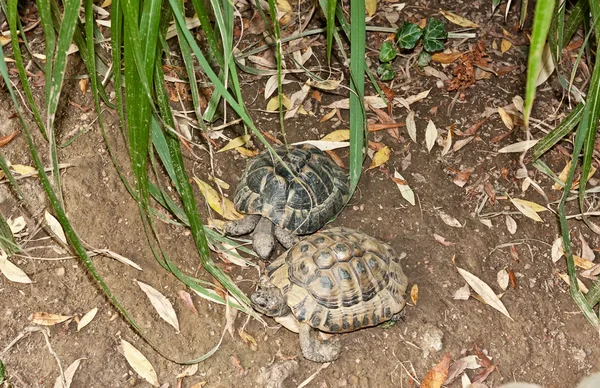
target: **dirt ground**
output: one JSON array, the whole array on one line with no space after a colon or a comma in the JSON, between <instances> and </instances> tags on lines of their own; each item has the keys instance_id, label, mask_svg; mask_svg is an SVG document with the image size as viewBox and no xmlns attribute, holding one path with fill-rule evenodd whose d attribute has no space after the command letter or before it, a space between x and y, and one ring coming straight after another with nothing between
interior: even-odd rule
<instances>
[{"instance_id":1,"label":"dirt ground","mask_svg":"<svg viewBox=\"0 0 600 388\"><path fill-rule=\"evenodd\" d=\"M527 37L514 29L519 17L515 9L505 24L503 7L492 17L489 2L478 1L470 5L434 0L406 6L400 13L400 21L438 15L439 8L455 12L482 25L477 31L495 68L515 66L505 75L478 80L472 87L460 92L451 110L447 109L458 92L450 92L434 77L412 69L410 80L400 75L390 89L403 98L431 89L428 98L410 105L416 112L418 143L413 143L402 126L399 141L383 130L371 138L392 148L392 156L383 167L365 171L354 198L333 224L355 228L390 243L399 254L404 252L403 266L411 287L418 284L418 302L407 305L404 320L389 328L378 327L342 335L342 357L325 368L302 358L296 336L267 319L268 329L251 319L244 329L258 341L255 349L226 333L219 350L179 385L176 376L185 368L162 358L134 333L95 284L78 259L63 259L72 254L61 250L42 233L33 233L47 204L36 178L19 180L35 212L32 217L25 212L4 182L0 185L0 210L5 218L25 216L30 234L19 241L33 258L15 256L10 259L35 281L30 285L16 284L0 276L0 351L29 326L32 313L42 311L79 317L96 306L99 315L78 333L75 321L50 327L50 344L64 367L83 357L72 387L148 387L117 350L122 337L145 354L156 369L161 385L191 387L260 387L261 369L295 358L297 365L282 387L296 387L314 373L318 373L307 387L411 387L409 372L420 380L448 351L453 361L481 349L496 367L484 381L489 388L513 381L529 381L551 388L572 387L584 376L600 369L600 354L596 346L597 337L570 297L567 286L555 273L567 273L564 258L553 264L549 249L558 235L557 218L550 212L540 213L543 224L522 216L507 200L490 198L490 186L497 197L522 198L546 205L546 200L532 188L523 193L516 175L520 154L499 154L498 149L525 138L521 129L494 143L492 139L508 131L498 114L492 114L478 131L476 139L458 151L441 156L442 146L427 152L424 137L429 118L444 131L454 123L456 130L464 131L480 120L487 109L507 106L524 91ZM148 247L136 205L123 186L110 160L97 124L90 93L82 93L76 79L66 80L56 127L59 144L67 141L80 127L88 130L59 153L60 162L72 164L62 172L64 199L69 217L82 239L91 247L109 249L135 261L143 268L142 272L105 257L92 259L109 286L151 339L180 360L204 354L218 342L225 323L225 308L194 296L198 316L185 307L177 293L185 287L156 263ZM59 371L42 335L34 332L13 346L2 359L13 387L52 387ZM453 295L465 282L451 260L454 255L456 264L479 277L500 294L496 273L503 269L514 271L517 286L505 290L502 300L513 320L475 299L453 300ZM338 128L348 128L348 111L341 110L342 123L336 118L320 124L319 119L330 110L323 107L347 96L343 90L342 95L323 93L321 103L311 99L313 116L300 116L286 121L288 141L314 140ZM165 248L184 272L207 279L187 228L157 222ZM264 112L266 102L262 96L266 79L242 74L245 100L258 127L279 137L278 115ZM554 126L567 108L553 78L542 87L533 117ZM181 334L159 318L134 280L151 284L171 299L180 321ZM214 155L216 175L234 187L246 162L242 156L233 151ZM20 128L6 91L0 91L0 137ZM130 164L114 111L106 110L110 140L123 167ZM33 165L22 133L0 152L13 164ZM259 275L252 269L231 268L216 257L212 259L232 271L231 275L245 292L251 292ZM408 205L388 175L399 170L417 195L417 206ZM196 149L199 160L188 157L189 172L208 182L210 163L207 153ZM552 181L531 167L529 154L524 161L532 178L546 193L550 201L556 201L562 192L551 189ZM576 254L580 251L579 232L593 249L600 246L599 237L573 220L572 227ZM543 159L558 174L568 157L553 149ZM467 53L478 40L451 40L446 45ZM503 27L512 34L512 48L504 54L499 50ZM457 171L474 168L464 188L452 183ZM381 3L373 23L390 26L381 14L394 3ZM428 351L426 338L441 336L442 349ZM85 74L82 65L71 59L69 77ZM391 118L404 123L407 110L395 105ZM450 227L441 219L441 211L460 221L461 227ZM516 234L507 232L506 213L516 220ZM232 138L242 133L242 128L234 125L223 132ZM368 53L374 64L379 44L369 43ZM304 79L286 86L287 95L298 90ZM435 241L434 233L455 244L447 247ZM200 193L196 191L204 220L208 214ZM485 369L466 371L472 380ZM432 66L450 76L452 67ZM488 227L479 219L493 213ZM247 321L241 314L236 321L236 329ZM347 148L337 152L347 164ZM533 128L534 139L544 134ZM368 36L380 41L386 34ZM35 88L36 95L43 95L43 87ZM462 386L459 378L448 386ZM29 33L39 38L40 28ZM459 29L445 21L450 30Z\"/></svg>"}]
</instances>

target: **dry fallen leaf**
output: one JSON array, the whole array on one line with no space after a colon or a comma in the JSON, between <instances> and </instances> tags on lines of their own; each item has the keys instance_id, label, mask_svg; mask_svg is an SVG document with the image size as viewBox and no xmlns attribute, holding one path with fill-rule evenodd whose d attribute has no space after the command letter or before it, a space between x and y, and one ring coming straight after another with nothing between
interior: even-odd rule
<instances>
[{"instance_id":1,"label":"dry fallen leaf","mask_svg":"<svg viewBox=\"0 0 600 388\"><path fill-rule=\"evenodd\" d=\"M502 107L498 107L497 109L500 116L503 122L508 129L511 130L514 128L514 124L512 118Z\"/></svg>"},{"instance_id":2,"label":"dry fallen leaf","mask_svg":"<svg viewBox=\"0 0 600 388\"><path fill-rule=\"evenodd\" d=\"M510 50L511 46L512 48L512 43L509 41L505 39L502 39L501 44L501 51L503 54Z\"/></svg>"},{"instance_id":3,"label":"dry fallen leaf","mask_svg":"<svg viewBox=\"0 0 600 388\"><path fill-rule=\"evenodd\" d=\"M79 331L90 323L96 315L98 311L97 307L91 310L84 315L80 320L77 325L77 330L79 333Z\"/></svg>"},{"instance_id":4,"label":"dry fallen leaf","mask_svg":"<svg viewBox=\"0 0 600 388\"><path fill-rule=\"evenodd\" d=\"M320 120L321 123L329 120L334 116L335 116L338 111L337 109L331 109L329 113L325 114Z\"/></svg>"},{"instance_id":5,"label":"dry fallen leaf","mask_svg":"<svg viewBox=\"0 0 600 388\"><path fill-rule=\"evenodd\" d=\"M412 286L410 294L411 298L412 301L414 305L417 305L418 297L418 285L416 284Z\"/></svg>"},{"instance_id":6,"label":"dry fallen leaf","mask_svg":"<svg viewBox=\"0 0 600 388\"><path fill-rule=\"evenodd\" d=\"M440 10L440 13L448 20L452 23L462 27L469 28L478 28L481 27L477 24L461 16L455 14L451 12L443 10Z\"/></svg>"},{"instance_id":7,"label":"dry fallen leaf","mask_svg":"<svg viewBox=\"0 0 600 388\"><path fill-rule=\"evenodd\" d=\"M562 237L558 237L553 243L551 250L551 254L552 262L554 263L558 261L562 256L564 251L563 241Z\"/></svg>"},{"instance_id":8,"label":"dry fallen leaf","mask_svg":"<svg viewBox=\"0 0 600 388\"><path fill-rule=\"evenodd\" d=\"M462 358L452 363L449 368L448 376L446 380L445 385L449 385L467 369L473 370L478 369L482 366L477 355L469 355Z\"/></svg>"},{"instance_id":9,"label":"dry fallen leaf","mask_svg":"<svg viewBox=\"0 0 600 388\"><path fill-rule=\"evenodd\" d=\"M457 219L451 216L440 210L441 211L438 211L440 217L445 224L452 227L458 228L462 228L463 226Z\"/></svg>"},{"instance_id":10,"label":"dry fallen leaf","mask_svg":"<svg viewBox=\"0 0 600 388\"><path fill-rule=\"evenodd\" d=\"M324 136L321 140L322 141L342 142L347 141L350 139L350 131L345 129L339 129L341 130L336 130Z\"/></svg>"},{"instance_id":11,"label":"dry fallen leaf","mask_svg":"<svg viewBox=\"0 0 600 388\"><path fill-rule=\"evenodd\" d=\"M161 318L175 328L178 333L179 331L179 325L178 321L177 316L170 301L161 293L157 290L151 286L140 281L137 281L137 283L142 290L148 297L152 305L155 309Z\"/></svg>"},{"instance_id":12,"label":"dry fallen leaf","mask_svg":"<svg viewBox=\"0 0 600 388\"><path fill-rule=\"evenodd\" d=\"M412 141L416 143L417 141L416 133L415 112L411 110L408 114L406 120L406 126L408 134Z\"/></svg>"},{"instance_id":13,"label":"dry fallen leaf","mask_svg":"<svg viewBox=\"0 0 600 388\"><path fill-rule=\"evenodd\" d=\"M25 165L18 164L14 164L10 166L10 169L19 174L20 175L26 175L33 174L37 173L37 171L34 167Z\"/></svg>"},{"instance_id":14,"label":"dry fallen leaf","mask_svg":"<svg viewBox=\"0 0 600 388\"><path fill-rule=\"evenodd\" d=\"M432 55L432 60L433 62L437 62L443 64L449 64L455 61L459 58L461 57L462 53L458 51L452 51L448 53L444 52L440 53L436 53Z\"/></svg>"},{"instance_id":15,"label":"dry fallen leaf","mask_svg":"<svg viewBox=\"0 0 600 388\"><path fill-rule=\"evenodd\" d=\"M510 200L517 209L524 215L534 220L540 222L544 222L541 218L537 213L539 212L548 210L548 209L536 203L516 198L511 198Z\"/></svg>"},{"instance_id":16,"label":"dry fallen leaf","mask_svg":"<svg viewBox=\"0 0 600 388\"><path fill-rule=\"evenodd\" d=\"M349 142L330 141L312 140L304 141L293 143L292 145L310 144L322 150L323 151L327 151L341 148L345 148L350 146Z\"/></svg>"},{"instance_id":17,"label":"dry fallen leaf","mask_svg":"<svg viewBox=\"0 0 600 388\"><path fill-rule=\"evenodd\" d=\"M246 135L239 136L229 141L229 143L219 150L216 152L222 152L240 147L244 145L250 140L251 136L251 135L248 134Z\"/></svg>"},{"instance_id":18,"label":"dry fallen leaf","mask_svg":"<svg viewBox=\"0 0 600 388\"><path fill-rule=\"evenodd\" d=\"M192 376L196 374L198 370L198 364L191 364L193 365L188 365L182 372L177 375L176 374L176 379L179 379Z\"/></svg>"},{"instance_id":19,"label":"dry fallen leaf","mask_svg":"<svg viewBox=\"0 0 600 388\"><path fill-rule=\"evenodd\" d=\"M406 181L402 176L396 169L392 180L396 183L399 190L403 198L408 201L411 205L415 206L415 198L414 193Z\"/></svg>"},{"instance_id":20,"label":"dry fallen leaf","mask_svg":"<svg viewBox=\"0 0 600 388\"><path fill-rule=\"evenodd\" d=\"M23 216L19 216L13 220L9 218L7 221L7 225L8 224L12 234L14 235L22 231L27 225L25 220Z\"/></svg>"},{"instance_id":21,"label":"dry fallen leaf","mask_svg":"<svg viewBox=\"0 0 600 388\"><path fill-rule=\"evenodd\" d=\"M588 293L590 291L589 290L585 285L585 284L578 279L577 280L577 281L580 291L584 294ZM567 274L563 273L557 273L557 274L567 285L571 285L570 284L569 276Z\"/></svg>"},{"instance_id":22,"label":"dry fallen leaf","mask_svg":"<svg viewBox=\"0 0 600 388\"><path fill-rule=\"evenodd\" d=\"M422 388L441 388L445 381L447 377L450 364L450 354L449 352L444 355L441 361L428 372L423 379L420 386Z\"/></svg>"},{"instance_id":23,"label":"dry fallen leaf","mask_svg":"<svg viewBox=\"0 0 600 388\"><path fill-rule=\"evenodd\" d=\"M66 236L65 235L62 227L58 220L46 210L44 214L46 222L54 234L65 244L67 244Z\"/></svg>"},{"instance_id":24,"label":"dry fallen leaf","mask_svg":"<svg viewBox=\"0 0 600 388\"><path fill-rule=\"evenodd\" d=\"M327 91L337 90L340 86L343 80L343 79L339 80L327 80L321 81L309 80L305 83L310 86L319 89Z\"/></svg>"},{"instance_id":25,"label":"dry fallen leaf","mask_svg":"<svg viewBox=\"0 0 600 388\"><path fill-rule=\"evenodd\" d=\"M242 218L242 215L236 211L235 207L232 201L226 198L221 198L218 192L205 182L195 177L193 179L197 184L201 192L205 198L210 207L216 212L228 220L234 220Z\"/></svg>"},{"instance_id":26,"label":"dry fallen leaf","mask_svg":"<svg viewBox=\"0 0 600 388\"><path fill-rule=\"evenodd\" d=\"M468 300L470 296L470 288L468 284L465 284L464 286L460 288L454 293L453 298L455 300Z\"/></svg>"},{"instance_id":27,"label":"dry fallen leaf","mask_svg":"<svg viewBox=\"0 0 600 388\"><path fill-rule=\"evenodd\" d=\"M474 171L475 169L472 167L468 168L466 168L459 172L455 177L453 181L456 185L460 187L464 187L468 181L470 176Z\"/></svg>"},{"instance_id":28,"label":"dry fallen leaf","mask_svg":"<svg viewBox=\"0 0 600 388\"><path fill-rule=\"evenodd\" d=\"M515 143L498 150L499 153L504 153L523 152L531 148L536 145L539 140L540 139L535 139L537 140L528 140Z\"/></svg>"},{"instance_id":29,"label":"dry fallen leaf","mask_svg":"<svg viewBox=\"0 0 600 388\"><path fill-rule=\"evenodd\" d=\"M507 289L509 281L509 275L508 273L504 268L497 273L497 281L499 285L504 291Z\"/></svg>"},{"instance_id":30,"label":"dry fallen leaf","mask_svg":"<svg viewBox=\"0 0 600 388\"><path fill-rule=\"evenodd\" d=\"M48 326L52 326L65 321L72 318L72 316L66 316L57 314L42 312L34 312L31 317L31 321L36 324L41 325Z\"/></svg>"},{"instance_id":31,"label":"dry fallen leaf","mask_svg":"<svg viewBox=\"0 0 600 388\"><path fill-rule=\"evenodd\" d=\"M132 345L128 342L122 339L121 340L121 346L120 346L122 353L133 370L141 377L152 385L155 386L159 386L158 377L152 365L144 355Z\"/></svg>"},{"instance_id":32,"label":"dry fallen leaf","mask_svg":"<svg viewBox=\"0 0 600 388\"><path fill-rule=\"evenodd\" d=\"M376 152L368 169L372 169L376 168L380 166L388 161L391 155L391 149L386 146Z\"/></svg>"},{"instance_id":33,"label":"dry fallen leaf","mask_svg":"<svg viewBox=\"0 0 600 388\"><path fill-rule=\"evenodd\" d=\"M279 110L279 101L278 96L275 96L271 98L267 104L266 111L269 112L278 112ZM291 101L289 97L284 94L281 95L282 99L282 104L284 108L289 109L291 105Z\"/></svg>"},{"instance_id":34,"label":"dry fallen leaf","mask_svg":"<svg viewBox=\"0 0 600 388\"><path fill-rule=\"evenodd\" d=\"M446 138L444 142L444 146L441 153L441 156L444 156L449 152L452 145L452 130L448 130L448 133Z\"/></svg>"},{"instance_id":35,"label":"dry fallen leaf","mask_svg":"<svg viewBox=\"0 0 600 388\"><path fill-rule=\"evenodd\" d=\"M365 5L368 16L371 17L374 15L375 15L377 8L377 0L365 0Z\"/></svg>"},{"instance_id":36,"label":"dry fallen leaf","mask_svg":"<svg viewBox=\"0 0 600 388\"><path fill-rule=\"evenodd\" d=\"M495 309L502 313L510 319L513 320L510 316L504 305L493 291L487 284L477 277L469 272L461 268L456 267L459 273L467 282L472 289L489 305Z\"/></svg>"},{"instance_id":37,"label":"dry fallen leaf","mask_svg":"<svg viewBox=\"0 0 600 388\"><path fill-rule=\"evenodd\" d=\"M582 249L581 256L582 258L590 261L594 261L595 257L595 253L594 252L589 246L583 235L582 235L580 231L579 236L579 238L581 243Z\"/></svg>"},{"instance_id":38,"label":"dry fallen leaf","mask_svg":"<svg viewBox=\"0 0 600 388\"><path fill-rule=\"evenodd\" d=\"M81 362L84 358L76 359L71 365L65 369L63 373L66 385L65 383L64 385L60 374L56 379L54 384L54 388L69 388L71 385L75 374Z\"/></svg>"},{"instance_id":39,"label":"dry fallen leaf","mask_svg":"<svg viewBox=\"0 0 600 388\"><path fill-rule=\"evenodd\" d=\"M196 309L190 294L187 291L181 290L177 293L182 301L183 301L184 305L196 315L198 315L198 313L197 309Z\"/></svg>"},{"instance_id":40,"label":"dry fallen leaf","mask_svg":"<svg viewBox=\"0 0 600 388\"><path fill-rule=\"evenodd\" d=\"M235 150L245 157L253 157L259 154L259 152L255 150L251 150L244 147L237 147Z\"/></svg>"},{"instance_id":41,"label":"dry fallen leaf","mask_svg":"<svg viewBox=\"0 0 600 388\"><path fill-rule=\"evenodd\" d=\"M435 240L441 244L447 247L452 246L457 244L452 242L447 241L444 237L434 233L433 235Z\"/></svg>"},{"instance_id":42,"label":"dry fallen leaf","mask_svg":"<svg viewBox=\"0 0 600 388\"><path fill-rule=\"evenodd\" d=\"M26 273L14 264L8 260L8 256L4 250L0 248L0 271L8 280L16 283L20 283L27 284L32 283L32 280L28 277Z\"/></svg>"},{"instance_id":43,"label":"dry fallen leaf","mask_svg":"<svg viewBox=\"0 0 600 388\"><path fill-rule=\"evenodd\" d=\"M517 226L516 222L510 215L506 215L506 219L505 217L507 229L508 230L510 234L515 234L517 230Z\"/></svg>"},{"instance_id":44,"label":"dry fallen leaf","mask_svg":"<svg viewBox=\"0 0 600 388\"><path fill-rule=\"evenodd\" d=\"M456 152L458 151L471 142L475 137L476 136L471 136L466 138L455 142L454 146L453 147L453 151Z\"/></svg>"},{"instance_id":45,"label":"dry fallen leaf","mask_svg":"<svg viewBox=\"0 0 600 388\"><path fill-rule=\"evenodd\" d=\"M243 342L250 346L250 347L253 351L257 351L257 343L253 336L252 336L246 332L245 332L243 328L239 328L241 329L238 329L238 333Z\"/></svg>"},{"instance_id":46,"label":"dry fallen leaf","mask_svg":"<svg viewBox=\"0 0 600 388\"><path fill-rule=\"evenodd\" d=\"M435 144L438 134L437 128L436 127L432 120L430 119L426 129L426 133L425 136L427 149L429 153Z\"/></svg>"}]
</instances>

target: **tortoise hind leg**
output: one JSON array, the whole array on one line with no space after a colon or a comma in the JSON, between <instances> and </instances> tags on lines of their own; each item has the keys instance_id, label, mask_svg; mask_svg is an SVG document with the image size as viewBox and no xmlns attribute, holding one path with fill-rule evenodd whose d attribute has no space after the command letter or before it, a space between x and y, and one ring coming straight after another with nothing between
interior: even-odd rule
<instances>
[{"instance_id":1,"label":"tortoise hind leg","mask_svg":"<svg viewBox=\"0 0 600 388\"><path fill-rule=\"evenodd\" d=\"M278 226L275 226L274 234L276 238L281 244L284 248L289 249L296 244L299 240L298 236L292 232L286 229L282 228Z\"/></svg>"},{"instance_id":2,"label":"tortoise hind leg","mask_svg":"<svg viewBox=\"0 0 600 388\"><path fill-rule=\"evenodd\" d=\"M321 341L316 338L314 329L306 324L301 324L299 332L300 346L304 357L310 361L323 363L327 362L334 361L338 358L341 348L340 343L334 339L325 341Z\"/></svg>"},{"instance_id":3,"label":"tortoise hind leg","mask_svg":"<svg viewBox=\"0 0 600 388\"><path fill-rule=\"evenodd\" d=\"M269 259L274 249L275 245L274 229L275 225L267 218L261 217L256 226L252 235L253 243L253 247L254 251L258 254L261 259L265 260Z\"/></svg>"},{"instance_id":4,"label":"tortoise hind leg","mask_svg":"<svg viewBox=\"0 0 600 388\"><path fill-rule=\"evenodd\" d=\"M241 219L233 221L229 221L225 223L224 228L225 234L231 236L241 236L249 233L253 231L256 227L261 217L260 215L247 215Z\"/></svg>"}]
</instances>

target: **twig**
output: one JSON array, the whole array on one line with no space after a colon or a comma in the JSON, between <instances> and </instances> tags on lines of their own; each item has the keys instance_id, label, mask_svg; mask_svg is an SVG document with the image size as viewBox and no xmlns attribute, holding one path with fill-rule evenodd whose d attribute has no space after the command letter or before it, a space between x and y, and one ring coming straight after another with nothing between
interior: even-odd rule
<instances>
[{"instance_id":1,"label":"twig","mask_svg":"<svg viewBox=\"0 0 600 388\"><path fill-rule=\"evenodd\" d=\"M329 362L322 364L319 369L310 376L299 385L298 386L297 388L302 388L308 385L318 374L322 370L330 366L331 363Z\"/></svg>"}]
</instances>

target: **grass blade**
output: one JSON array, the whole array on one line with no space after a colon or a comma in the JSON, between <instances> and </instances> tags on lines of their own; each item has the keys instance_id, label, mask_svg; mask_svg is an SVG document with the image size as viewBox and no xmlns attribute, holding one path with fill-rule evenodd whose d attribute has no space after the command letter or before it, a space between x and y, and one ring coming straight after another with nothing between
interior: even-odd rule
<instances>
[{"instance_id":1,"label":"grass blade","mask_svg":"<svg viewBox=\"0 0 600 388\"><path fill-rule=\"evenodd\" d=\"M568 45L572 37L577 31L584 20L589 11L589 6L587 0L578 0L574 7L573 7L569 16L564 26L563 40L562 45L564 47Z\"/></svg>"},{"instance_id":2,"label":"grass blade","mask_svg":"<svg viewBox=\"0 0 600 388\"><path fill-rule=\"evenodd\" d=\"M363 158L363 148L367 138L366 129L364 103L364 91L365 57L366 41L365 0L354 0L351 5L350 40L351 51L350 66L350 87L352 91L350 97L350 198L356 188L362 172Z\"/></svg>"},{"instance_id":3,"label":"grass blade","mask_svg":"<svg viewBox=\"0 0 600 388\"><path fill-rule=\"evenodd\" d=\"M527 69L526 94L524 114L525 125L528 126L536 91L536 83L539 72L542 67L542 56L552 17L555 3L555 0L537 0L534 16L534 21L531 41Z\"/></svg>"},{"instance_id":4,"label":"grass blade","mask_svg":"<svg viewBox=\"0 0 600 388\"><path fill-rule=\"evenodd\" d=\"M533 150L533 156L534 160L539 158L547 151L568 134L580 122L584 108L584 104L580 102L563 121L536 144Z\"/></svg>"},{"instance_id":5,"label":"grass blade","mask_svg":"<svg viewBox=\"0 0 600 388\"><path fill-rule=\"evenodd\" d=\"M327 53L328 65L331 61L331 56L333 40L333 37L335 29L335 17L337 5L337 0L320 0L319 2L324 15L326 19L326 26L327 48Z\"/></svg>"}]
</instances>

